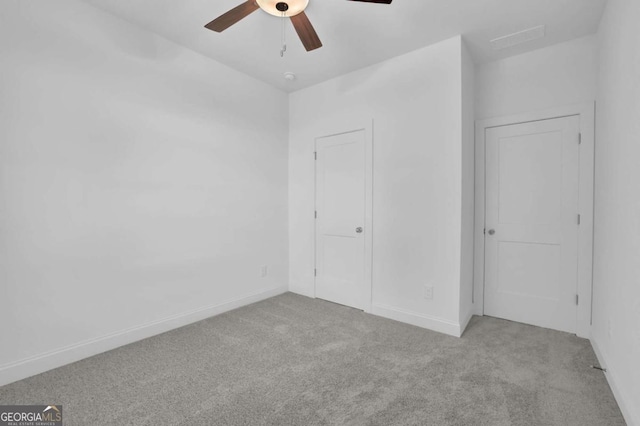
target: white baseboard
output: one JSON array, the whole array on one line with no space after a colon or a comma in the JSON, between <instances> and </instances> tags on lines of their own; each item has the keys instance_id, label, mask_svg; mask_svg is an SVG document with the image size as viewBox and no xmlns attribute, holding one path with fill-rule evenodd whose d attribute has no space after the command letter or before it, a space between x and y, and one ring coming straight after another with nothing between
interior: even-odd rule
<instances>
[{"instance_id":1,"label":"white baseboard","mask_svg":"<svg viewBox=\"0 0 640 426\"><path fill-rule=\"evenodd\" d=\"M315 298L315 294L313 294L313 291L308 291L300 287L294 285L290 285L289 288L289 292L307 297L311 298Z\"/></svg>"},{"instance_id":2,"label":"white baseboard","mask_svg":"<svg viewBox=\"0 0 640 426\"><path fill-rule=\"evenodd\" d=\"M461 337L461 329L460 324L444 319L411 312L402 309L374 303L372 306L372 314L417 326L456 337Z\"/></svg>"},{"instance_id":3,"label":"white baseboard","mask_svg":"<svg viewBox=\"0 0 640 426\"><path fill-rule=\"evenodd\" d=\"M460 325L460 336L462 336L472 318L475 314L474 313L474 309L471 309L466 318L464 318L464 319Z\"/></svg>"},{"instance_id":4,"label":"white baseboard","mask_svg":"<svg viewBox=\"0 0 640 426\"><path fill-rule=\"evenodd\" d=\"M622 393L618 384L619 380L617 371L608 364L604 351L603 353L594 339L591 339L590 341L601 367L607 369L605 376L621 411L628 426L640 426L640 410L636 404L634 404L626 398L630 397L634 395L626 396ZM635 407L635 412L631 411L631 407Z\"/></svg>"},{"instance_id":5,"label":"white baseboard","mask_svg":"<svg viewBox=\"0 0 640 426\"><path fill-rule=\"evenodd\" d=\"M279 295L288 291L287 287L283 286L244 296L221 303L204 307L169 317L102 336L48 352L0 366L0 386L5 385L59 367L150 337L238 308L253 303Z\"/></svg>"}]
</instances>

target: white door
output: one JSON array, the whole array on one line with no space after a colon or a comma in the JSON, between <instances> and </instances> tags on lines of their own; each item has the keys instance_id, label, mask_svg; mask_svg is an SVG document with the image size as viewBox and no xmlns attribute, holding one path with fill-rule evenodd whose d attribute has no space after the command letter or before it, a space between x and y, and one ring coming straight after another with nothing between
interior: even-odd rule
<instances>
[{"instance_id":1,"label":"white door","mask_svg":"<svg viewBox=\"0 0 640 426\"><path fill-rule=\"evenodd\" d=\"M575 333L577 320L578 216L579 174L579 115L486 129L485 296L485 314L538 326Z\"/></svg>"},{"instance_id":2,"label":"white door","mask_svg":"<svg viewBox=\"0 0 640 426\"><path fill-rule=\"evenodd\" d=\"M360 309L365 309L365 296L367 292L365 286L365 234L368 230L364 229L365 219L365 131L359 131L316 139L316 215L316 297Z\"/></svg>"}]
</instances>

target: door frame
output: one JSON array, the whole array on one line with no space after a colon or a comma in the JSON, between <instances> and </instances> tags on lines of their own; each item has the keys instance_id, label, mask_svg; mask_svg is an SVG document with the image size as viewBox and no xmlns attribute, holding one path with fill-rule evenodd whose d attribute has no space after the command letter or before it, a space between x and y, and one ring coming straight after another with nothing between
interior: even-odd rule
<instances>
[{"instance_id":1,"label":"door frame","mask_svg":"<svg viewBox=\"0 0 640 426\"><path fill-rule=\"evenodd\" d=\"M485 149L486 129L579 115L581 139L579 159L579 211L581 223L578 232L578 297L576 333L579 337L590 338L592 317L593 243L595 140L595 102L588 102L554 108L542 111L480 120L476 121L475 130L475 209L474 254L474 276L473 299L476 315L484 316L485 252L485 168L486 164Z\"/></svg>"},{"instance_id":2,"label":"door frame","mask_svg":"<svg viewBox=\"0 0 640 426\"><path fill-rule=\"evenodd\" d=\"M373 128L373 120L369 121L364 120L361 122L343 126L338 126L332 129L328 129L320 136L314 137L314 160L318 147L318 139L341 135L360 131L364 131L365 153L365 215L363 227L364 227L364 251L364 283L363 288L364 312L368 313L372 313L372 285L373 249ZM314 219L313 226L313 262L314 268L317 268L317 229L316 222ZM314 197L313 201L314 211L314 218L317 210L317 161L314 161ZM316 287L317 285L317 278L314 273L314 283L313 298L317 297Z\"/></svg>"}]
</instances>

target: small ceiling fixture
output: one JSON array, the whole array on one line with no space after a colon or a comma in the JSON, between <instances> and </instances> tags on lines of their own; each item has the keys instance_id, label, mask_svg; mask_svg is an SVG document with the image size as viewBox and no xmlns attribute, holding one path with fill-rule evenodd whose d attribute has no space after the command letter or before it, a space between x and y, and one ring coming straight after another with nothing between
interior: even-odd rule
<instances>
[{"instance_id":1,"label":"small ceiling fixture","mask_svg":"<svg viewBox=\"0 0 640 426\"><path fill-rule=\"evenodd\" d=\"M546 25L541 25L536 27L531 28L511 34L493 39L490 42L494 50L501 50L545 37L546 33Z\"/></svg>"},{"instance_id":2,"label":"small ceiling fixture","mask_svg":"<svg viewBox=\"0 0 640 426\"><path fill-rule=\"evenodd\" d=\"M288 0L284 1L276 0L248 0L227 12L204 26L212 31L221 32L238 22L255 11L259 8L272 15L284 18L289 17L304 46L307 51L311 51L316 49L322 47L322 43L304 11L308 5L309 0ZM391 4L393 0L348 0L361 2L374 3Z\"/></svg>"},{"instance_id":3,"label":"small ceiling fixture","mask_svg":"<svg viewBox=\"0 0 640 426\"><path fill-rule=\"evenodd\" d=\"M284 77L287 81L291 82L296 80L297 76L292 72L286 72L284 73Z\"/></svg>"}]
</instances>

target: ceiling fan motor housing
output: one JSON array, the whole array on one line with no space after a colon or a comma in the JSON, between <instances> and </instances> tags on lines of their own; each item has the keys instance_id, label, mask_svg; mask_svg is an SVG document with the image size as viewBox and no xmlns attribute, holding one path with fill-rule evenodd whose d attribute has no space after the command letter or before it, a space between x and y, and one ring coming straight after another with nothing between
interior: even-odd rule
<instances>
[{"instance_id":1,"label":"ceiling fan motor housing","mask_svg":"<svg viewBox=\"0 0 640 426\"><path fill-rule=\"evenodd\" d=\"M262 10L272 15L279 17L292 17L304 11L308 5L309 0L256 0L256 2Z\"/></svg>"}]
</instances>

